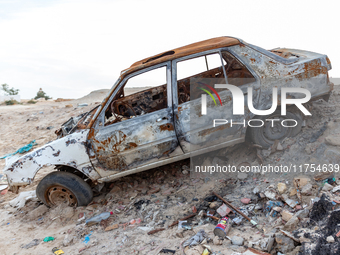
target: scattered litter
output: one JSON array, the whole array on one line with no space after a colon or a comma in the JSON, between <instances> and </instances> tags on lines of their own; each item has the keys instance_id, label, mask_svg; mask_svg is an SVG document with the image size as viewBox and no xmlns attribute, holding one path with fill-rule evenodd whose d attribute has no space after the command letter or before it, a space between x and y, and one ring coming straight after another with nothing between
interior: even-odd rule
<instances>
[{"instance_id":1,"label":"scattered litter","mask_svg":"<svg viewBox=\"0 0 340 255\"><path fill-rule=\"evenodd\" d=\"M21 245L21 248L28 249L35 246L39 245L40 241L39 239L33 239L31 242L25 245Z\"/></svg>"},{"instance_id":2,"label":"scattered litter","mask_svg":"<svg viewBox=\"0 0 340 255\"><path fill-rule=\"evenodd\" d=\"M55 238L50 236L46 237L45 237L43 241L46 242L52 241L56 239Z\"/></svg>"},{"instance_id":3,"label":"scattered litter","mask_svg":"<svg viewBox=\"0 0 340 255\"><path fill-rule=\"evenodd\" d=\"M92 235L92 231L91 230L90 234L86 235L84 240L83 243L87 244L90 240L90 236Z\"/></svg>"},{"instance_id":4,"label":"scattered litter","mask_svg":"<svg viewBox=\"0 0 340 255\"><path fill-rule=\"evenodd\" d=\"M103 220L105 220L108 219L112 214L113 216L113 212L104 212L91 218L87 220L86 219L86 224L87 226L91 226L101 222Z\"/></svg>"},{"instance_id":5,"label":"scattered litter","mask_svg":"<svg viewBox=\"0 0 340 255\"><path fill-rule=\"evenodd\" d=\"M60 249L56 247L55 246L52 250L52 252L56 255L64 254L64 252Z\"/></svg>"},{"instance_id":6,"label":"scattered litter","mask_svg":"<svg viewBox=\"0 0 340 255\"><path fill-rule=\"evenodd\" d=\"M204 239L208 237L208 236L202 228L201 230L199 230L197 234L193 236L184 242L182 246L185 247L189 246L189 247L200 244Z\"/></svg>"},{"instance_id":7,"label":"scattered litter","mask_svg":"<svg viewBox=\"0 0 340 255\"><path fill-rule=\"evenodd\" d=\"M7 154L1 157L0 158L0 159L4 159L12 156L18 153L23 154L25 152L31 151L30 150L34 147L32 146L39 145L36 142L36 140L34 140L32 141L28 144L20 148L15 152L10 154Z\"/></svg>"}]
</instances>

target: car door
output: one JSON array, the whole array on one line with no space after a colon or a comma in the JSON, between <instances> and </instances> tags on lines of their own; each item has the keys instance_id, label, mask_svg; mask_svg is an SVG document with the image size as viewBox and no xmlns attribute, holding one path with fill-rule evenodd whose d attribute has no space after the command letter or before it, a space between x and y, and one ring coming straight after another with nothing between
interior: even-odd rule
<instances>
[{"instance_id":1,"label":"car door","mask_svg":"<svg viewBox=\"0 0 340 255\"><path fill-rule=\"evenodd\" d=\"M245 111L245 115L233 115L233 97L229 90L216 88L214 84L234 84L240 88L246 96L248 86L253 88L253 103L256 108L258 101L260 82L236 57L230 54L227 49L210 51L181 58L172 62L173 90L175 122L175 127L181 147L185 153L193 152L202 153L203 150L217 149L244 141L246 129L246 122L251 117L249 111ZM202 98L206 97L207 113L202 115ZM214 120L219 120L225 125L216 125L214 128ZM247 105L247 99L244 95L244 105Z\"/></svg>"},{"instance_id":2,"label":"car door","mask_svg":"<svg viewBox=\"0 0 340 255\"><path fill-rule=\"evenodd\" d=\"M102 177L120 173L124 171L139 168L183 153L181 149L177 150L178 146L178 142L174 128L171 89L171 63L167 62L132 74L124 78L118 85L98 117L97 122L90 130L91 137L90 140L91 150L94 154L91 159L96 169ZM128 95L131 91L136 93Z\"/></svg>"}]
</instances>

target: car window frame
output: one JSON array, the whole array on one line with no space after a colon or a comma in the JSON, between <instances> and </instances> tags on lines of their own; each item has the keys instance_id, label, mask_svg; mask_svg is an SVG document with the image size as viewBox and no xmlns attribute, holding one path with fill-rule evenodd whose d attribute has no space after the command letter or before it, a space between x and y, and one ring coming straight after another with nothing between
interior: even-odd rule
<instances>
[{"instance_id":1,"label":"car window frame","mask_svg":"<svg viewBox=\"0 0 340 255\"><path fill-rule=\"evenodd\" d=\"M114 123L110 125L106 126L104 126L105 122L105 113L107 109L111 103L113 99L123 86L125 86L127 81L131 78L133 77L152 70L166 66L166 73L167 95L167 108L172 108L172 90L171 81L172 77L171 72L171 61L167 61L162 63L142 69L127 75L113 86L114 91L111 95L109 99L107 101L104 107L101 108L101 112L98 115L98 117L95 122L94 127L96 129L102 129L107 127L111 127L111 126L121 122ZM165 108L155 111L156 112L165 109ZM123 122L127 121L129 120L123 120L125 121ZM145 115L148 114L147 112ZM99 124L102 123L102 125Z\"/></svg>"}]
</instances>

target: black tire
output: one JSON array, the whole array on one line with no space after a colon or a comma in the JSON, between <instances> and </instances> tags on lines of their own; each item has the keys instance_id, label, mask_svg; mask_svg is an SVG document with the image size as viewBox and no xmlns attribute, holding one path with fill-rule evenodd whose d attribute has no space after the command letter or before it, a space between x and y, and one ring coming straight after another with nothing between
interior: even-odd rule
<instances>
[{"instance_id":1,"label":"black tire","mask_svg":"<svg viewBox=\"0 0 340 255\"><path fill-rule=\"evenodd\" d=\"M298 120L296 115L289 112L287 112L286 116L282 116L280 110L276 110L276 111L268 116L257 116L253 119L261 119L265 124L261 127L249 127L248 133L251 141L256 144L261 146L265 149L269 148L276 140L282 141L285 137L290 137L297 134L301 129L301 121ZM292 119L297 120L299 126L293 127L282 127L279 121L275 121L272 128L272 121L266 121L266 119ZM260 124L255 122L255 120L253 125L258 125ZM293 125L295 123L289 123L289 125ZM280 132L276 132L277 129Z\"/></svg>"},{"instance_id":2,"label":"black tire","mask_svg":"<svg viewBox=\"0 0 340 255\"><path fill-rule=\"evenodd\" d=\"M91 202L93 197L93 193L90 187L83 179L78 176L71 173L65 172L57 171L51 173L47 175L41 180L36 189L36 194L39 199L46 205L50 207L58 205L62 203L66 203L70 206L86 206Z\"/></svg>"}]
</instances>

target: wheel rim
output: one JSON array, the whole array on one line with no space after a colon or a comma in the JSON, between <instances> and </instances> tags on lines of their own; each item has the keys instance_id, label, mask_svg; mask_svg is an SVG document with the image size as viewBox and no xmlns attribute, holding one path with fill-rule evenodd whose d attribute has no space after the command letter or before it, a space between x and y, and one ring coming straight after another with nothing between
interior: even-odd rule
<instances>
[{"instance_id":1,"label":"wheel rim","mask_svg":"<svg viewBox=\"0 0 340 255\"><path fill-rule=\"evenodd\" d=\"M276 119L274 120L272 125L272 121L265 121L264 125L262 126L262 130L261 134L262 134L264 140L271 144L272 143L276 140L281 140L286 137L289 137L291 132L292 132L292 128L290 127L285 127L281 125L282 120L285 120L286 118L282 116L271 116L270 120L271 119Z\"/></svg>"},{"instance_id":2,"label":"wheel rim","mask_svg":"<svg viewBox=\"0 0 340 255\"><path fill-rule=\"evenodd\" d=\"M48 189L45 195L47 203L51 206L56 206L64 203L68 205L69 206L76 206L77 204L77 200L75 196L71 191L64 187L59 185L54 185Z\"/></svg>"}]
</instances>

